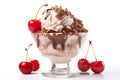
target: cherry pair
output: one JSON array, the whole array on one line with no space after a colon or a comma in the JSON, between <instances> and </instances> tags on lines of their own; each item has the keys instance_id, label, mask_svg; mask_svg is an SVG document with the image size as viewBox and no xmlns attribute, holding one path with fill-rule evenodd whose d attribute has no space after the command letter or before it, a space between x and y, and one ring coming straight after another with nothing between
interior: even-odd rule
<instances>
[{"instance_id":1,"label":"cherry pair","mask_svg":"<svg viewBox=\"0 0 120 80\"><path fill-rule=\"evenodd\" d=\"M33 71L37 71L39 69L40 65L38 60L31 60L31 59L28 53L29 48L32 44L31 43L28 47L28 48L25 48L26 54L26 61L23 61L19 63L19 70L24 74L29 74ZM29 61L28 59L29 57Z\"/></svg>"},{"instance_id":2,"label":"cherry pair","mask_svg":"<svg viewBox=\"0 0 120 80\"><path fill-rule=\"evenodd\" d=\"M78 63L78 69L83 72L85 72L89 70L90 68L94 73L98 74L104 71L105 66L103 62L104 61L98 61L96 57L96 55L93 48L92 43L92 41L89 41L89 44L88 49L86 55L86 57L79 60ZM86 60L88 53L89 49L90 45L94 54L95 59L96 60L90 63L87 59Z\"/></svg>"}]
</instances>

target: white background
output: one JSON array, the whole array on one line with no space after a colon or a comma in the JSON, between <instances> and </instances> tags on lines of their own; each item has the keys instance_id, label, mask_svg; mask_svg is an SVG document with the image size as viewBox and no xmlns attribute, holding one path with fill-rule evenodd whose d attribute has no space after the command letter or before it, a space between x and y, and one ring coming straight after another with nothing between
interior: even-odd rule
<instances>
[{"instance_id":1,"label":"white background","mask_svg":"<svg viewBox=\"0 0 120 80\"><path fill-rule=\"evenodd\" d=\"M29 75L22 75L18 68L18 65L20 62L25 60L25 53L24 48L28 46L30 43L34 43L27 26L29 19L33 19L35 15L37 10L42 4L47 3L51 5L62 5L63 7L67 7L75 16L82 20L84 25L89 31L89 33L87 39L83 48L81 52L77 57L72 60L70 64L71 70L77 70L77 62L80 58L84 57L87 49L89 39L93 41L93 45L98 59L104 61L105 65L105 70L101 75L93 76L91 71L89 71L90 75L88 76L83 75L78 78L73 79L73 80L83 80L87 79L96 80L96 78L100 80L118 80L120 79L119 75L120 69L120 62L119 64L120 58L120 35L119 37L120 31L120 2L119 0L0 0L0 79L7 80L7 79L20 80L49 80L41 76L40 75L40 71L50 69L51 64L49 60L41 56L41 55L38 51L35 44L31 47L30 51L29 51L32 58L33 59L37 59L40 61L41 67L37 74ZM91 61L95 60L91 51L88 56L88 59ZM72 80L72 79L68 79L68 80ZM48 79L51 80L53 80L53 79Z\"/></svg>"}]
</instances>

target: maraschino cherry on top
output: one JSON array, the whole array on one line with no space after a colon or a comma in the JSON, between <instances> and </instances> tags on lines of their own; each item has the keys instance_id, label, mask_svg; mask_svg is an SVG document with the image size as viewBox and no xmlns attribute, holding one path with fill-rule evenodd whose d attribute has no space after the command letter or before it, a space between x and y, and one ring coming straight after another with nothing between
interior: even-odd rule
<instances>
[{"instance_id":1,"label":"maraschino cherry on top","mask_svg":"<svg viewBox=\"0 0 120 80\"><path fill-rule=\"evenodd\" d=\"M37 19L38 14L40 10L43 6L48 6L48 4L45 4L41 6L38 10L36 14L35 18L28 21L28 30L29 28L30 32L35 33L37 31L41 30L41 24L40 20Z\"/></svg>"}]
</instances>

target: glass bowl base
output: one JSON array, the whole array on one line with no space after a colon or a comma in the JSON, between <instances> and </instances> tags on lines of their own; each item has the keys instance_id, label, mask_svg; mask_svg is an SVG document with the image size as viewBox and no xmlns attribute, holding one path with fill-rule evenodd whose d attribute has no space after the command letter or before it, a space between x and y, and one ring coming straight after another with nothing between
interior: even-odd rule
<instances>
[{"instance_id":1,"label":"glass bowl base","mask_svg":"<svg viewBox=\"0 0 120 80\"><path fill-rule=\"evenodd\" d=\"M66 64L52 64L51 70L48 72L42 72L42 75L45 77L58 78L68 78L79 77L80 73L74 73L70 72L70 70L69 63L64 63Z\"/></svg>"},{"instance_id":2,"label":"glass bowl base","mask_svg":"<svg viewBox=\"0 0 120 80\"><path fill-rule=\"evenodd\" d=\"M44 72L40 73L45 77L54 78L75 78L80 77L80 73L76 72L77 73L69 72L66 74L54 74L50 71L48 72Z\"/></svg>"}]
</instances>

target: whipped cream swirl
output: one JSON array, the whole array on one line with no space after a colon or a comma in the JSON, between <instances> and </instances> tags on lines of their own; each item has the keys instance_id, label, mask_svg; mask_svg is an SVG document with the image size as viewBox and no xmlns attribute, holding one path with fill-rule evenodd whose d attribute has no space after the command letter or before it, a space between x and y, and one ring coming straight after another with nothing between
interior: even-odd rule
<instances>
[{"instance_id":1,"label":"whipped cream swirl","mask_svg":"<svg viewBox=\"0 0 120 80\"><path fill-rule=\"evenodd\" d=\"M61 18L57 18L56 15L58 14L55 10L51 8L52 9L46 9L48 10L44 11L42 18L40 19L42 23L42 28L44 28L48 30L51 30L61 32L61 30L65 27L69 29L71 29L71 27L70 27L72 23L74 23L73 17L72 19L70 16L71 15L62 15L62 17Z\"/></svg>"}]
</instances>

